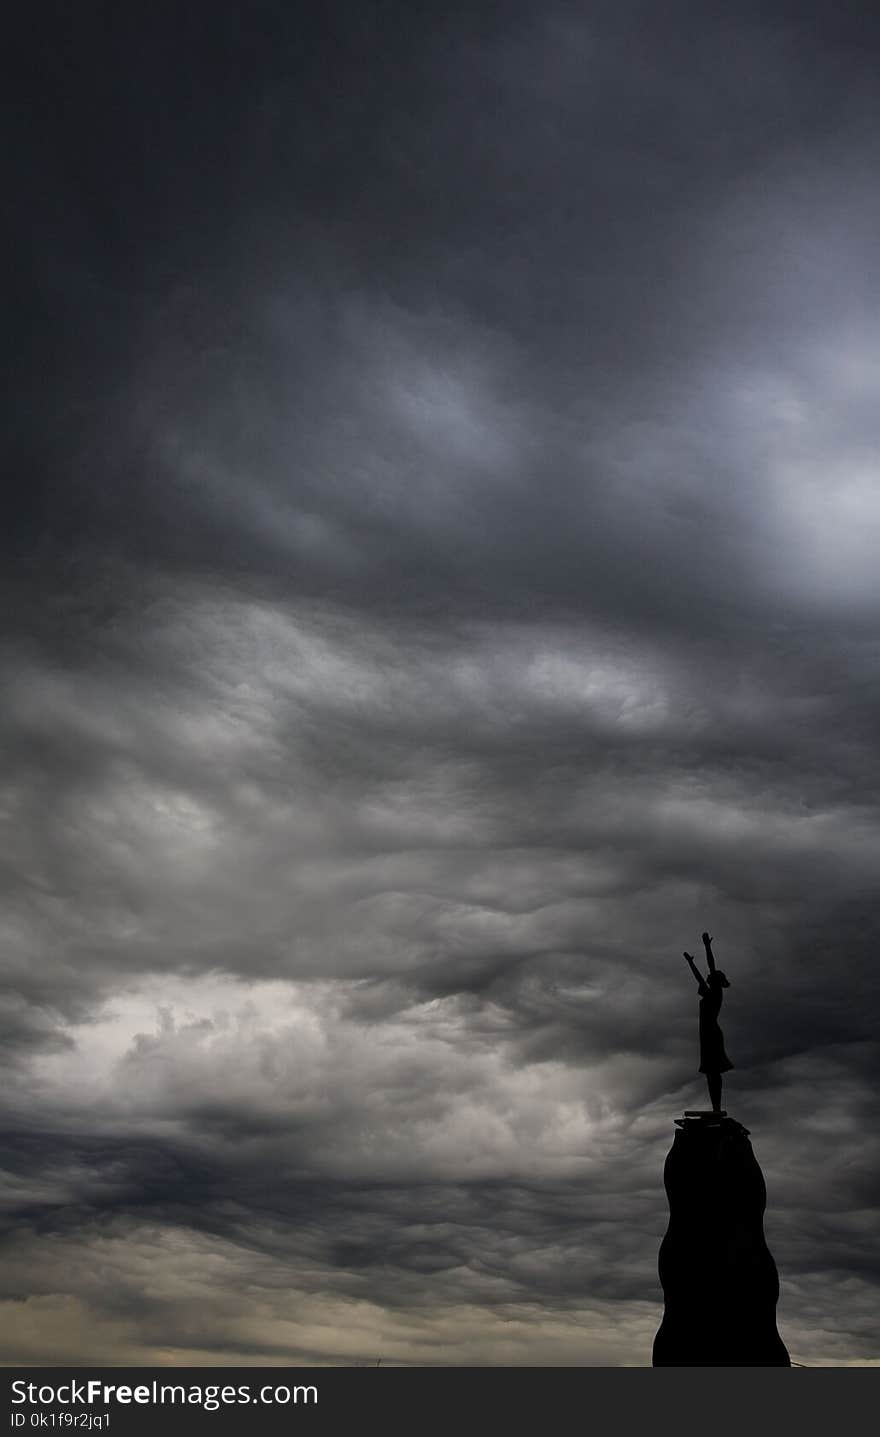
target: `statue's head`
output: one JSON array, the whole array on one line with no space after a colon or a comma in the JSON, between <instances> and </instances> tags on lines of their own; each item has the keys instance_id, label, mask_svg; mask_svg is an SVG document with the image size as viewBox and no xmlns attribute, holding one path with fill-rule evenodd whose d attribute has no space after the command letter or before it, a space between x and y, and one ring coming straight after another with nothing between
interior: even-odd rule
<instances>
[{"instance_id":1,"label":"statue's head","mask_svg":"<svg viewBox=\"0 0 880 1437\"><path fill-rule=\"evenodd\" d=\"M720 970L716 970L708 975L708 981L711 986L719 988L726 988L730 986L729 981L724 973Z\"/></svg>"}]
</instances>

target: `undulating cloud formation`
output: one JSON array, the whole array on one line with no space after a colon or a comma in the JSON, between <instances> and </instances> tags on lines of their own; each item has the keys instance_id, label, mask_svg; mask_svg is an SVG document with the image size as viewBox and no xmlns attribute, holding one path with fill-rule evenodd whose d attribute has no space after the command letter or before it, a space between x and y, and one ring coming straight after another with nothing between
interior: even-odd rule
<instances>
[{"instance_id":1,"label":"undulating cloud formation","mask_svg":"<svg viewBox=\"0 0 880 1437\"><path fill-rule=\"evenodd\" d=\"M2 1358L7 1363L647 1365L661 1312L656 1253L667 1219L661 1168L681 1109L701 1105L694 985L681 955L709 928L725 972L726 1105L749 1129L768 1183L767 1237L783 1278L778 1325L794 1359L809 1364L879 1364L876 1127L880 830L880 284L879 25L847 4L797 5L509 4L215 4L201 11L154 3L43 7L18 23L14 185L27 248L5 340L13 403L2 572L4 1229Z\"/></svg>"}]
</instances>

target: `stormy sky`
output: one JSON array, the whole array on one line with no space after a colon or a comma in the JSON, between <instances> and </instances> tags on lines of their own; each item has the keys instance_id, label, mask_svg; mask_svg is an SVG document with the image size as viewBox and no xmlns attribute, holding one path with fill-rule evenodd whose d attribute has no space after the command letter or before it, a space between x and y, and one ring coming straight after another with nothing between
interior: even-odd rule
<instances>
[{"instance_id":1,"label":"stormy sky","mask_svg":"<svg viewBox=\"0 0 880 1437\"><path fill-rule=\"evenodd\" d=\"M880 25L847 3L289 4L87 3L27 6L14 30L6 188L18 239L3 327L8 411L2 597L3 1361L12 1362L647 1365L661 1309L655 1259L668 1214L660 1176L677 1114L706 1102L697 1057L696 992L682 956L708 927L726 973L727 1108L749 1128L770 1190L766 1232L782 1276L778 1324L794 1359L811 1365L880 1363L876 1245L880 804L880 188Z\"/></svg>"}]
</instances>

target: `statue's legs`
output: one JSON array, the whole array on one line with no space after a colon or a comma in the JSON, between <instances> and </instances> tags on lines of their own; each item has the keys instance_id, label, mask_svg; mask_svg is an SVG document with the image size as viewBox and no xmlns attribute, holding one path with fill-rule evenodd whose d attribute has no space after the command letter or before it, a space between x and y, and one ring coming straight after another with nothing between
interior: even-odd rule
<instances>
[{"instance_id":1,"label":"statue's legs","mask_svg":"<svg viewBox=\"0 0 880 1437\"><path fill-rule=\"evenodd\" d=\"M721 1111L722 1081L721 1073L710 1073L706 1075L710 1099L713 1111L717 1112Z\"/></svg>"}]
</instances>

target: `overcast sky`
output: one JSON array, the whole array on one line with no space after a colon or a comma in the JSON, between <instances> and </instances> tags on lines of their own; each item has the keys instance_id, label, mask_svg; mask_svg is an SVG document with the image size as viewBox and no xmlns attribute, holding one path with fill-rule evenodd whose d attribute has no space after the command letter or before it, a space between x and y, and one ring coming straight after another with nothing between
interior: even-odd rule
<instances>
[{"instance_id":1,"label":"overcast sky","mask_svg":"<svg viewBox=\"0 0 880 1437\"><path fill-rule=\"evenodd\" d=\"M655 1262L667 1215L661 1168L681 1109L702 1105L694 985L681 956L708 927L732 986L725 997L726 1107L748 1127L769 1187L766 1231L782 1277L778 1324L794 1359L810 1364L880 1363L876 1229L880 807L880 189L880 27L847 4L294 4L284 1L38 5L17 22L10 177L23 244L5 324L10 486L2 563L4 1183L3 1360L13 1362L647 1365L662 1306Z\"/></svg>"}]
</instances>

